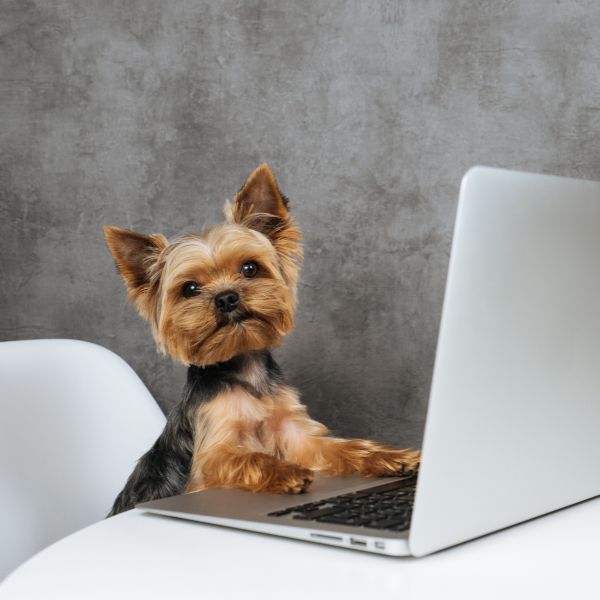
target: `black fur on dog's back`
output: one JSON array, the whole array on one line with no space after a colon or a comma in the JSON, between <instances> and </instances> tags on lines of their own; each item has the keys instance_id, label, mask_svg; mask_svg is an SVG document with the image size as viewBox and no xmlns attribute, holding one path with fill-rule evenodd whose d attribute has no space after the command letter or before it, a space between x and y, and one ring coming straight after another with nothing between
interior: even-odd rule
<instances>
[{"instance_id":1,"label":"black fur on dog's back","mask_svg":"<svg viewBox=\"0 0 600 600\"><path fill-rule=\"evenodd\" d=\"M181 402L172 409L164 429L150 450L139 459L124 488L118 495L108 516L112 516L133 508L138 503L176 495L182 493L190 473L194 442L195 412L201 404L210 400L232 383L238 382L236 376L241 365L238 356L229 361L201 368L193 365L188 368L187 381ZM281 381L281 371L269 352L260 353L270 382Z\"/></svg>"},{"instance_id":2,"label":"black fur on dog's back","mask_svg":"<svg viewBox=\"0 0 600 600\"><path fill-rule=\"evenodd\" d=\"M196 410L201 403L209 400L218 393L223 384L213 373L206 373L207 369L200 369L193 366L188 369L187 382L182 400L170 412L164 429L150 450L141 457L122 490L117 497L108 516L112 516L132 508L138 503L179 494L186 484L189 474L194 443L194 417Z\"/></svg>"}]
</instances>

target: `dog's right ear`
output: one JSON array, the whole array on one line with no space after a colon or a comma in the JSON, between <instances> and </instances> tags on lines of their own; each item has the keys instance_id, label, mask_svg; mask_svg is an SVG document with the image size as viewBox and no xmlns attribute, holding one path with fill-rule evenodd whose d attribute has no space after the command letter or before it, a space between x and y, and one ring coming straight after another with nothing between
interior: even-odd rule
<instances>
[{"instance_id":1,"label":"dog's right ear","mask_svg":"<svg viewBox=\"0 0 600 600\"><path fill-rule=\"evenodd\" d=\"M152 276L156 271L156 263L161 252L168 244L166 238L160 234L144 235L122 228L111 226L104 226L104 233L108 247L115 261L117 268L129 291L129 299L134 300L141 313L145 314L143 297L149 292Z\"/></svg>"}]
</instances>

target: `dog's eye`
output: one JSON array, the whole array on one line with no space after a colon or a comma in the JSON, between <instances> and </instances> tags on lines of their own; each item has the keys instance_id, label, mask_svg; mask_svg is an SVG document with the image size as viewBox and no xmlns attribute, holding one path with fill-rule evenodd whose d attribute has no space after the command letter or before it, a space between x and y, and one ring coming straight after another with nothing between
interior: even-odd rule
<instances>
[{"instance_id":1,"label":"dog's eye","mask_svg":"<svg viewBox=\"0 0 600 600\"><path fill-rule=\"evenodd\" d=\"M258 266L255 262L249 261L251 262L244 263L241 268L241 272L244 277L248 278L252 278L256 276L258 272Z\"/></svg>"},{"instance_id":2,"label":"dog's eye","mask_svg":"<svg viewBox=\"0 0 600 600\"><path fill-rule=\"evenodd\" d=\"M190 281L185 283L182 287L182 293L185 298L190 298L196 296L200 293L201 287L198 283L193 281Z\"/></svg>"}]
</instances>

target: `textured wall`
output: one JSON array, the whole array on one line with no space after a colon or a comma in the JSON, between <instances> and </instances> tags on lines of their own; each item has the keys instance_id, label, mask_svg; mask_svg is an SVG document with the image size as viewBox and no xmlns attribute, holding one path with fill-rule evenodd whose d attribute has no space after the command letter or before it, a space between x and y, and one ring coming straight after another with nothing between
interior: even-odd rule
<instances>
[{"instance_id":1,"label":"textured wall","mask_svg":"<svg viewBox=\"0 0 600 600\"><path fill-rule=\"evenodd\" d=\"M123 288L101 237L101 225L108 223L171 235L218 221L223 200L231 196L258 162L268 160L288 196L307 241L297 331L278 353L291 381L301 389L311 412L341 434L375 436L390 442L418 444L426 405L460 176L470 164L479 163L600 179L600 4L596 1L422 0L336 1L246 0L220 2L143 0L88 2L81 0L0 0L0 338L7 339L60 336L91 340L111 348L131 363L166 409L179 397L184 369L155 353L148 328L125 302Z\"/></svg>"}]
</instances>

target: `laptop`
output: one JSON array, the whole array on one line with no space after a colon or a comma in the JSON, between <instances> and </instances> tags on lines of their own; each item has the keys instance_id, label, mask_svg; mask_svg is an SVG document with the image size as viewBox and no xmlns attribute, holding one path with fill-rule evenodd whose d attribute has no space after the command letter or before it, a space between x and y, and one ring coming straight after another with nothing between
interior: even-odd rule
<instances>
[{"instance_id":1,"label":"laptop","mask_svg":"<svg viewBox=\"0 0 600 600\"><path fill-rule=\"evenodd\" d=\"M600 183L475 166L462 179L418 477L317 476L308 492L300 495L261 494L231 489L214 489L138 504L138 508L152 513L386 555L420 557L600 495Z\"/></svg>"}]
</instances>

